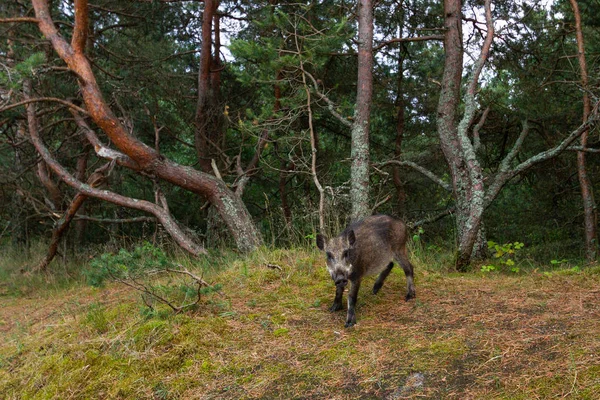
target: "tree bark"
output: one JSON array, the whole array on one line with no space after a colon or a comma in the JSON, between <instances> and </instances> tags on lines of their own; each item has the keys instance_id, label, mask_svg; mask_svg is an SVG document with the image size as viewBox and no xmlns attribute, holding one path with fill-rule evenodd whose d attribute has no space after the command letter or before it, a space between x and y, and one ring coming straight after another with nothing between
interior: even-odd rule
<instances>
[{"instance_id":1,"label":"tree bark","mask_svg":"<svg viewBox=\"0 0 600 400\"><path fill-rule=\"evenodd\" d=\"M458 123L458 110L463 63L462 22L461 0L444 0L445 29L445 61L441 92L438 107L437 125L442 150L450 168L452 183L456 204L457 245L456 268L464 271L472 259L474 243L479 243L477 254L481 251L485 241L480 230L484 207L485 192L482 169L476 155L476 151L468 135L468 130L472 123L476 110L475 96L479 75L488 56L493 36L493 29L490 0L485 1L487 27L488 31L479 57L474 66L474 71L465 95L465 113Z\"/></svg>"},{"instance_id":2,"label":"tree bark","mask_svg":"<svg viewBox=\"0 0 600 400\"><path fill-rule=\"evenodd\" d=\"M195 146L200 167L204 172L208 173L212 172L211 159L215 152L211 148L219 146L218 124L215 123L215 90L219 90L213 86L220 84L220 78L213 76L212 72L214 61L218 58L218 54L215 54L216 58L213 58L212 47L213 42L212 37L213 19L216 23L216 10L218 6L218 0L204 0L205 6L202 15L202 30L201 34L202 40L200 56L200 63L197 88L198 94L196 109L195 122L196 127L195 134Z\"/></svg>"},{"instance_id":3,"label":"tree bark","mask_svg":"<svg viewBox=\"0 0 600 400\"><path fill-rule=\"evenodd\" d=\"M51 43L58 54L78 77L80 89L89 114L94 121L108 136L115 146L135 162L138 171L152 175L207 198L225 222L239 249L243 251L251 251L262 244L262 239L241 199L228 188L223 181L212 176L189 167L180 165L164 157L129 133L122 125L104 100L93 73L89 62L83 52L77 51L67 43L54 26L46 0L32 0L40 30ZM83 0L76 0L75 5L75 13L87 13L87 2ZM87 27L76 24L74 30L86 33ZM84 19L76 18L76 22Z\"/></svg>"},{"instance_id":4,"label":"tree bark","mask_svg":"<svg viewBox=\"0 0 600 400\"><path fill-rule=\"evenodd\" d=\"M82 139L84 149L81 155L78 157L76 167L76 179L80 181L84 181L86 174L89 154L90 152L90 145L86 143L84 139ZM84 243L85 232L87 224L87 221L84 219L76 219L74 229L74 244L78 246ZM83 203L77 212L77 215L85 213L86 203Z\"/></svg>"},{"instance_id":5,"label":"tree bark","mask_svg":"<svg viewBox=\"0 0 600 400\"><path fill-rule=\"evenodd\" d=\"M588 262L592 262L596 260L598 251L597 232L597 211L594 197L592 184L588 175L586 165L586 154L584 150L577 153L577 169L583 203L584 215L585 254ZM578 59L580 70L581 85L583 90L583 120L584 124L588 120L591 109L591 104L588 92L588 76L583 33L581 23L581 17L577 1L575 0L569 0L574 13L578 55ZM581 148L585 149L587 145L588 137L587 129L580 137Z\"/></svg>"},{"instance_id":6,"label":"tree bark","mask_svg":"<svg viewBox=\"0 0 600 400\"><path fill-rule=\"evenodd\" d=\"M358 73L356 106L354 120L351 131L351 184L350 195L352 204L351 219L356 220L369 215L371 210L369 206L369 137L370 115L373 87L373 5L372 0L358 0Z\"/></svg>"},{"instance_id":7,"label":"tree bark","mask_svg":"<svg viewBox=\"0 0 600 400\"><path fill-rule=\"evenodd\" d=\"M405 106L403 86L403 66L404 58L401 52L398 57L398 67L397 90L396 106L397 110L396 130L396 134L394 152L394 158L399 161L402 151L402 144L404 136L405 120ZM393 171L393 182L396 189L396 193L398 205L398 213L400 217L404 218L406 213L406 191L401 176L401 171L399 166L394 166Z\"/></svg>"},{"instance_id":8,"label":"tree bark","mask_svg":"<svg viewBox=\"0 0 600 400\"><path fill-rule=\"evenodd\" d=\"M50 175L47 165L42 161L40 161L37 166L37 174L38 178L42 184L45 188L49 196L48 202L50 203L50 207L53 211L57 211L61 210L62 206L62 194L59 188L57 183L53 181Z\"/></svg>"}]
</instances>

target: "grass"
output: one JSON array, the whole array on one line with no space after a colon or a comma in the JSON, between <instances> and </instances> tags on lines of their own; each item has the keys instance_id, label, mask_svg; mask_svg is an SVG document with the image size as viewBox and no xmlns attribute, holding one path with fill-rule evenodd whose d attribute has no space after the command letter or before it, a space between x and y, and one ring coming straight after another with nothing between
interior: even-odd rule
<instances>
[{"instance_id":1,"label":"grass","mask_svg":"<svg viewBox=\"0 0 600 400\"><path fill-rule=\"evenodd\" d=\"M5 273L12 289L0 293L0 398L15 399L121 398L186 399L294 398L337 399L471 398L526 399L567 398L600 399L600 267L575 269L567 265L534 269L523 267L520 274L496 272L459 274L448 272L447 255L440 251L415 251L417 300L404 303L405 281L401 268L395 268L377 297L369 292L375 279L367 279L360 292L357 310L358 326L344 330L345 312L328 313L334 292L321 255L311 250L263 250L243 258L230 254L215 256L197 263L185 259L186 267L206 270L205 279L223 285L221 292L204 296L196 311L176 315L166 310L147 313L135 292L115 284L99 289L86 286L78 279L56 284L58 278L26 277ZM269 268L265 264L277 264L282 270ZM49 279L47 287L40 282Z\"/></svg>"}]
</instances>

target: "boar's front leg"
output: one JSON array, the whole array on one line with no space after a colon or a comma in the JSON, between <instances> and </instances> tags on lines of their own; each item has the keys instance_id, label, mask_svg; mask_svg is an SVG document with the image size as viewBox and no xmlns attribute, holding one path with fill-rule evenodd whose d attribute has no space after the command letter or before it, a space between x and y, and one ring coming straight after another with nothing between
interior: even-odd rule
<instances>
[{"instance_id":1,"label":"boar's front leg","mask_svg":"<svg viewBox=\"0 0 600 400\"><path fill-rule=\"evenodd\" d=\"M348 298L348 305L347 318L345 326L347 328L352 326L356 324L355 306L357 301L357 297L360 286L360 280L359 279L355 280L351 280L351 287L349 291Z\"/></svg>"},{"instance_id":2,"label":"boar's front leg","mask_svg":"<svg viewBox=\"0 0 600 400\"><path fill-rule=\"evenodd\" d=\"M342 297L344 290L344 286L338 285L336 285L336 293L333 305L329 308L330 312L334 312L342 309L343 305L342 304Z\"/></svg>"}]
</instances>

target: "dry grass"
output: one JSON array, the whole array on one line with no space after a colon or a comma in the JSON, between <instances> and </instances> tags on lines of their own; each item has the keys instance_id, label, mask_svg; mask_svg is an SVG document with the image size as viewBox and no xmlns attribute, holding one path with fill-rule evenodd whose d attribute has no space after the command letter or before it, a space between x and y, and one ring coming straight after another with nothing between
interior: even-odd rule
<instances>
[{"instance_id":1,"label":"dry grass","mask_svg":"<svg viewBox=\"0 0 600 400\"><path fill-rule=\"evenodd\" d=\"M344 312L328 313L334 290L318 254L301 251L277 251L234 262L232 267L209 278L224 285L222 293L205 297L199 310L189 315L142 317L134 294L117 286L99 290L77 287L47 295L43 293L22 297L0 296L0 366L0 398L170 398L203 399L274 398L354 399L373 398L401 399L412 398L487 399L600 398L600 275L597 270L547 274L535 272L520 276L496 274L444 274L417 268L417 300L404 303L405 281L400 269L395 269L378 296L370 294L373 279L363 283L357 308L358 326L344 330ZM282 267L281 271L264 266L267 261Z\"/></svg>"}]
</instances>

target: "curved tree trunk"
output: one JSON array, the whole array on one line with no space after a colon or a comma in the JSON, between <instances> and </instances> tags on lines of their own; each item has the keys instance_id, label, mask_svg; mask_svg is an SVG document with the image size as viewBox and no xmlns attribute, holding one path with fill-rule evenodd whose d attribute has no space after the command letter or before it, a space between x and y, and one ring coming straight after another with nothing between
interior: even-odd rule
<instances>
[{"instance_id":1,"label":"curved tree trunk","mask_svg":"<svg viewBox=\"0 0 600 400\"><path fill-rule=\"evenodd\" d=\"M456 217L458 244L456 268L461 271L465 270L474 255L477 256L483 248L485 241L481 227L482 219L485 206L485 190L481 165L476 156L476 149L468 135L468 131L473 121L477 108L475 98L479 75L488 56L494 32L491 17L491 1L486 0L485 5L488 31L479 57L476 62L465 96L465 110L462 119L458 122L458 108L463 64L462 19L461 0L445 0L444 4L445 26L445 61L441 95L439 99L437 125L442 149L450 168L456 205ZM473 252L475 243L479 243L477 251Z\"/></svg>"},{"instance_id":2,"label":"curved tree trunk","mask_svg":"<svg viewBox=\"0 0 600 400\"><path fill-rule=\"evenodd\" d=\"M82 96L90 116L112 141L116 147L132 159L137 165L136 169L165 180L180 187L205 197L216 209L226 224L239 249L243 251L250 251L262 244L262 238L245 206L239 197L229 189L223 181L206 173L176 163L166 158L133 136L125 129L104 100L93 73L89 62L83 52L88 13L86 0L75 1L75 24L72 45L68 44L58 32L51 18L47 0L32 0L40 30L51 43L58 54L66 63L70 70L77 75Z\"/></svg>"}]
</instances>

